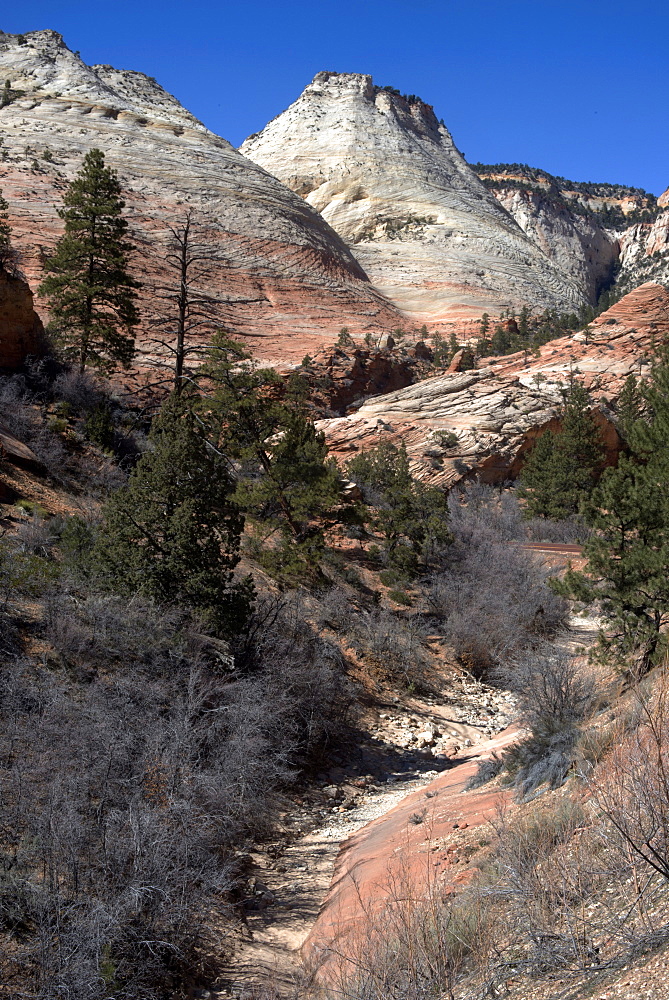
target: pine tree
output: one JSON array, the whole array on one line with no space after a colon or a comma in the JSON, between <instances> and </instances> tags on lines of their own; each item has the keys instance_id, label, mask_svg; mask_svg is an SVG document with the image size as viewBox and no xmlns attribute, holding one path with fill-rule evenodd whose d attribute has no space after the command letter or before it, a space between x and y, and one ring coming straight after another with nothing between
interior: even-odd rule
<instances>
[{"instance_id":1,"label":"pine tree","mask_svg":"<svg viewBox=\"0 0 669 1000\"><path fill-rule=\"evenodd\" d=\"M637 387L641 398L634 400L633 407L638 406L642 419L636 419L628 429L629 444L639 461L652 462L659 470L669 464L669 346L663 346L658 349L649 380Z\"/></svg>"},{"instance_id":2,"label":"pine tree","mask_svg":"<svg viewBox=\"0 0 669 1000\"><path fill-rule=\"evenodd\" d=\"M637 380L634 374L630 374L627 379L618 399L617 407L618 429L624 441L627 442L637 421L641 418L643 402L642 394Z\"/></svg>"},{"instance_id":3,"label":"pine tree","mask_svg":"<svg viewBox=\"0 0 669 1000\"><path fill-rule=\"evenodd\" d=\"M385 536L385 550L390 563L410 574L417 571L420 562L428 561L433 547L450 543L451 536L448 526L448 509L446 495L438 488L430 487L412 478L407 450L403 442L399 446L387 441L375 448L359 454L347 464L347 473L363 490L366 500L373 509L372 525Z\"/></svg>"},{"instance_id":4,"label":"pine tree","mask_svg":"<svg viewBox=\"0 0 669 1000\"><path fill-rule=\"evenodd\" d=\"M447 364L452 356L451 347L440 333L436 332L432 338L432 342L433 358L435 365L440 366Z\"/></svg>"},{"instance_id":5,"label":"pine tree","mask_svg":"<svg viewBox=\"0 0 669 1000\"><path fill-rule=\"evenodd\" d=\"M236 486L225 461L209 446L188 404L175 396L165 402L153 424L149 438L152 448L140 458L126 485L114 493L103 510L103 524L92 560L109 588L125 595L140 591L159 602L184 602L199 612L222 634L229 634L242 625L247 617L251 593L248 584L233 584L233 572L239 560L239 547L244 518L231 496Z\"/></svg>"},{"instance_id":6,"label":"pine tree","mask_svg":"<svg viewBox=\"0 0 669 1000\"><path fill-rule=\"evenodd\" d=\"M508 331L499 323L495 328L491 342L491 348L494 354L499 355L503 355L508 351L511 341Z\"/></svg>"},{"instance_id":7,"label":"pine tree","mask_svg":"<svg viewBox=\"0 0 669 1000\"><path fill-rule=\"evenodd\" d=\"M460 349L460 345L457 338L455 332L452 332L449 337L448 345L449 359L450 361Z\"/></svg>"},{"instance_id":8,"label":"pine tree","mask_svg":"<svg viewBox=\"0 0 669 1000\"><path fill-rule=\"evenodd\" d=\"M135 304L137 283L129 273L129 255L133 248L127 239L127 222L121 217L124 204L116 172L105 166L104 154L95 148L86 155L81 169L67 190L59 214L65 223L65 230L46 266L47 276L40 287L40 293L48 298L53 317L49 329L65 358L76 361L80 372L90 365L109 370L118 362L127 367L134 354L133 327L139 322Z\"/></svg>"},{"instance_id":9,"label":"pine tree","mask_svg":"<svg viewBox=\"0 0 669 1000\"><path fill-rule=\"evenodd\" d=\"M200 375L207 378L213 391L202 400L202 409L215 423L216 446L239 464L239 475L235 499L254 522L267 543L270 538L279 539L274 562L277 570L301 564L313 568L324 547L324 528L341 520L341 483L336 463L328 458L324 435L317 430L305 409L303 380L297 378L286 387L274 370L258 368L240 344L223 334L218 334L213 340L207 363L200 369Z\"/></svg>"},{"instance_id":10,"label":"pine tree","mask_svg":"<svg viewBox=\"0 0 669 1000\"><path fill-rule=\"evenodd\" d=\"M9 207L0 190L0 269L12 275L19 277L23 277L20 265L20 254L12 243L12 232L8 212Z\"/></svg>"},{"instance_id":11,"label":"pine tree","mask_svg":"<svg viewBox=\"0 0 669 1000\"><path fill-rule=\"evenodd\" d=\"M491 345L489 337L490 321L488 313L484 313L479 323L479 334L476 345L476 354L480 357L484 357L490 355Z\"/></svg>"},{"instance_id":12,"label":"pine tree","mask_svg":"<svg viewBox=\"0 0 669 1000\"><path fill-rule=\"evenodd\" d=\"M600 638L600 646L605 656L643 673L656 663L666 648L665 632L669 622L669 355L665 348L653 367L649 382L640 388L644 404L642 414L627 424L627 441L631 455L621 457L617 467L606 470L584 509L585 520L595 530L584 547L587 563L583 572L569 571L563 582L553 584L562 593L588 603L602 600L606 627ZM635 411L637 386L629 382L629 394Z\"/></svg>"},{"instance_id":13,"label":"pine tree","mask_svg":"<svg viewBox=\"0 0 669 1000\"><path fill-rule=\"evenodd\" d=\"M152 254L159 265L160 279L152 282L152 299L159 303L154 315L150 316L148 325L159 333L148 341L156 347L156 357L149 363L154 367L165 372L165 377L157 380L155 384L172 383L173 390L178 395L192 378L196 367L188 364L188 357L202 355L204 341L209 341L221 326L221 300L213 291L217 285L217 270L223 267L220 245L210 238L194 211L190 208L178 222L166 225L162 240L157 241Z\"/></svg>"},{"instance_id":14,"label":"pine tree","mask_svg":"<svg viewBox=\"0 0 669 1000\"><path fill-rule=\"evenodd\" d=\"M587 562L584 572L568 571L563 581L552 584L558 592L589 604L600 600L606 624L600 636L600 649L606 659L629 665L632 658L637 657L636 671L644 674L655 661L661 648L662 633L669 622L669 476L660 481L653 465L641 465L623 454L617 467L606 470L584 509L585 519L593 531L584 548Z\"/></svg>"},{"instance_id":15,"label":"pine tree","mask_svg":"<svg viewBox=\"0 0 669 1000\"><path fill-rule=\"evenodd\" d=\"M8 209L9 207L0 190L0 266L4 266L4 262L11 248L11 229L8 218Z\"/></svg>"},{"instance_id":16,"label":"pine tree","mask_svg":"<svg viewBox=\"0 0 669 1000\"><path fill-rule=\"evenodd\" d=\"M547 432L539 438L529 455L520 475L519 495L526 501L528 512L535 516L562 519L577 514L583 502L590 496L601 470L603 451L601 435L590 413L588 395L583 385L572 377L563 398L560 430L554 433Z\"/></svg>"}]
</instances>

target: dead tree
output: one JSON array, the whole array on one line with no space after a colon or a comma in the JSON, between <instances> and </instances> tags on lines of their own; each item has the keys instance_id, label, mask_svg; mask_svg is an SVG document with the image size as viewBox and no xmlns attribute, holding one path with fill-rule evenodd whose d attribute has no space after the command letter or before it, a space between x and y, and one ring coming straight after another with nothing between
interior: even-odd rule
<instances>
[{"instance_id":1,"label":"dead tree","mask_svg":"<svg viewBox=\"0 0 669 1000\"><path fill-rule=\"evenodd\" d=\"M159 275L151 284L158 302L149 325L158 334L148 339L150 343L169 355L169 361L159 358L150 362L151 366L165 373L165 377L153 383L154 387L172 383L174 392L178 395L192 375L187 366L187 359L206 350L205 341L223 325L222 310L225 300L215 294L219 273L227 263L216 243L206 236L201 225L194 218L194 210L188 209L181 222L166 227L165 242L150 254L151 262L155 259Z\"/></svg>"}]
</instances>

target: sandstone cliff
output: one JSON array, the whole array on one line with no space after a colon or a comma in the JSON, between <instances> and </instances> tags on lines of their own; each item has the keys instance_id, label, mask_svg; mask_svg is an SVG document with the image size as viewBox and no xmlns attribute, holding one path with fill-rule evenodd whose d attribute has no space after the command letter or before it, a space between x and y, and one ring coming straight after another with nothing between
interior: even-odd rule
<instances>
[{"instance_id":1,"label":"sandstone cliff","mask_svg":"<svg viewBox=\"0 0 669 1000\"><path fill-rule=\"evenodd\" d=\"M500 203L515 220L526 235L551 259L583 289L589 303L595 306L600 291L611 282L615 263L618 257L618 242L616 234L607 229L591 214L576 214L565 200L555 197L553 192L530 186L508 186L501 182L493 191Z\"/></svg>"},{"instance_id":2,"label":"sandstone cliff","mask_svg":"<svg viewBox=\"0 0 669 1000\"><path fill-rule=\"evenodd\" d=\"M344 324L355 334L397 326L399 315L370 284L361 266L324 219L300 198L205 127L149 77L104 66L87 67L54 31L35 31L24 37L0 33L0 80L10 80L0 103L1 154L0 184L8 201L17 244L25 254L26 270L33 286L41 277L41 263L63 228L56 214L62 192L92 146L104 150L108 164L119 171L131 224L145 256L168 223L178 222L188 207L195 209L210 238L215 241L222 261L212 291L219 299L224 320L231 330L251 338L255 352L266 358L300 357L308 350L329 341ZM151 280L141 294L151 298Z\"/></svg>"},{"instance_id":3,"label":"sandstone cliff","mask_svg":"<svg viewBox=\"0 0 669 1000\"><path fill-rule=\"evenodd\" d=\"M369 75L319 73L293 105L244 143L240 150L305 198L346 241L374 284L414 322L438 323L513 306L574 308L586 301L589 293L581 280L565 270L532 241L486 189L458 151L446 127L438 121L432 108L416 97L405 98L374 86Z\"/></svg>"},{"instance_id":4,"label":"sandstone cliff","mask_svg":"<svg viewBox=\"0 0 669 1000\"><path fill-rule=\"evenodd\" d=\"M669 209L664 209L652 223L642 223L631 227L620 236L620 262L621 266L618 284L623 290L631 289L640 282L658 282L669 286Z\"/></svg>"},{"instance_id":5,"label":"sandstone cliff","mask_svg":"<svg viewBox=\"0 0 669 1000\"><path fill-rule=\"evenodd\" d=\"M41 321L33 306L33 298L29 288L25 281L10 275L0 268L0 369L14 369L20 366L27 356L39 354L44 331Z\"/></svg>"},{"instance_id":6,"label":"sandstone cliff","mask_svg":"<svg viewBox=\"0 0 669 1000\"><path fill-rule=\"evenodd\" d=\"M595 305L599 293L607 287L624 293L647 281L669 283L669 217L667 192L658 199L644 190L617 184L574 182L522 164L477 165L473 166L487 187L514 218L527 235L586 289L591 304Z\"/></svg>"},{"instance_id":7,"label":"sandstone cliff","mask_svg":"<svg viewBox=\"0 0 669 1000\"><path fill-rule=\"evenodd\" d=\"M368 401L350 416L321 421L332 451L344 462L361 448L373 447L384 437L405 441L416 475L434 484L448 486L475 472L482 481L499 482L517 476L525 452L543 429L556 427L561 390L572 372L588 387L611 459L620 447L611 409L629 373L642 375L649 370L652 346L669 336L669 290L652 282L635 289L592 323L590 333L561 338L542 346L540 356L529 361L523 354L485 360L487 366L476 371L444 373Z\"/></svg>"}]
</instances>

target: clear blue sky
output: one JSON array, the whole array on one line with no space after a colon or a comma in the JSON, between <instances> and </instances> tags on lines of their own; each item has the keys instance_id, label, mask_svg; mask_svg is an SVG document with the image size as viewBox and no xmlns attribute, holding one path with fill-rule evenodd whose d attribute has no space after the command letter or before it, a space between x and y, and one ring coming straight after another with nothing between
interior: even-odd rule
<instances>
[{"instance_id":1,"label":"clear blue sky","mask_svg":"<svg viewBox=\"0 0 669 1000\"><path fill-rule=\"evenodd\" d=\"M643 187L658 194L669 185L669 3L665 0L562 0L308 0L249 0L242 2L127 0L20 0L0 12L0 29L14 33L50 27L62 33L68 45L90 63L106 63L151 74L207 125L236 145L290 104L318 70L371 73L377 83L420 95L442 117L469 161L527 163L576 180L604 180Z\"/></svg>"}]
</instances>

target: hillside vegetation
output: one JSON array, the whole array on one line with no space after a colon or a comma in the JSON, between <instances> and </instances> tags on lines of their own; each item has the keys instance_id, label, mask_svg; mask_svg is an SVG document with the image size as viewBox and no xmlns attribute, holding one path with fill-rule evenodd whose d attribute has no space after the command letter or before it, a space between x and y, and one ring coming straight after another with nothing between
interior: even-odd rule
<instances>
[{"instance_id":1,"label":"hillside vegetation","mask_svg":"<svg viewBox=\"0 0 669 1000\"><path fill-rule=\"evenodd\" d=\"M520 490L468 483L450 495L415 478L404 443L383 438L338 466L316 426L309 382L300 368L284 377L254 361L239 340L221 330L199 347L187 322L201 305L188 281L177 282L164 307L169 338L155 384L136 395L107 378L132 363L137 313L130 241L118 179L97 151L88 155L60 210L65 233L46 264L52 342L43 357L0 379L1 433L26 447L0 454L0 875L0 996L12 1000L175 1000L214 986L248 926L247 913L270 893L249 886L254 850L300 837L294 805L339 793L327 783L333 761L347 764L355 781L354 752L366 739L375 697L438 696L447 676L511 692L522 729L516 742L482 767L475 780L517 800L470 849L478 870L456 891L435 882L426 897L397 895L342 988L352 998L481 997L539 982L549 997L556 975L586 982L666 943L669 872L667 620L669 613L669 358L659 344L647 379L629 378L616 415L624 449L618 465L606 468L587 393L574 374L563 393L560 427L538 438L521 474ZM563 645L569 614L590 608L601 617L601 632L590 663ZM562 572L531 549L532 543L583 545L581 567ZM456 765L430 734L421 749L443 770ZM190 214L172 234L182 253Z\"/></svg>"}]
</instances>

